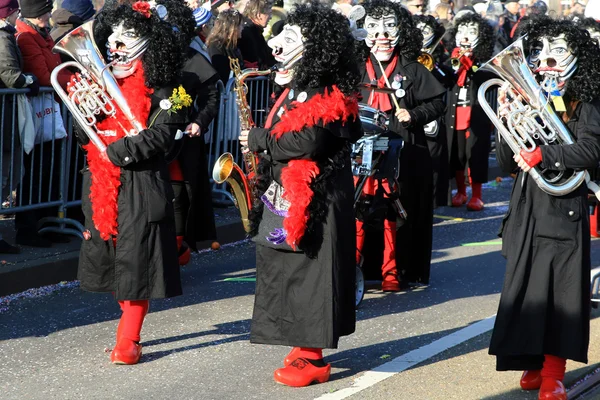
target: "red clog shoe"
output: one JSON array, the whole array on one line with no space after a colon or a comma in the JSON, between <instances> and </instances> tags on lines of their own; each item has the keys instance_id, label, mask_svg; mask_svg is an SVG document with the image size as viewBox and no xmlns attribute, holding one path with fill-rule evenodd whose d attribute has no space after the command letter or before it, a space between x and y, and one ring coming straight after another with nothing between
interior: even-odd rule
<instances>
[{"instance_id":1,"label":"red clog shoe","mask_svg":"<svg viewBox=\"0 0 600 400\"><path fill-rule=\"evenodd\" d=\"M479 211L483 210L484 206L484 202L480 199L473 196L467 204L467 210L472 211Z\"/></svg>"},{"instance_id":2,"label":"red clog shoe","mask_svg":"<svg viewBox=\"0 0 600 400\"><path fill-rule=\"evenodd\" d=\"M394 274L386 274L382 282L382 291L385 292L398 292L401 290L399 281L398 280L396 275Z\"/></svg>"},{"instance_id":3,"label":"red clog shoe","mask_svg":"<svg viewBox=\"0 0 600 400\"><path fill-rule=\"evenodd\" d=\"M452 207L459 207L463 205L467 202L467 198L466 194L463 194L459 192L457 192L457 194L453 196L451 201Z\"/></svg>"},{"instance_id":4,"label":"red clog shoe","mask_svg":"<svg viewBox=\"0 0 600 400\"><path fill-rule=\"evenodd\" d=\"M567 400L567 395L566 390L562 382L558 380L551 378L543 378L542 382L538 396L538 400Z\"/></svg>"},{"instance_id":5,"label":"red clog shoe","mask_svg":"<svg viewBox=\"0 0 600 400\"><path fill-rule=\"evenodd\" d=\"M142 353L142 345L125 338L121 338L113 350L110 357L112 363L119 365L133 365L138 363L141 357Z\"/></svg>"},{"instance_id":6,"label":"red clog shoe","mask_svg":"<svg viewBox=\"0 0 600 400\"><path fill-rule=\"evenodd\" d=\"M290 365L293 361L297 359L301 349L300 347L294 347L288 354L284 359L284 366L286 367Z\"/></svg>"},{"instance_id":7,"label":"red clog shoe","mask_svg":"<svg viewBox=\"0 0 600 400\"><path fill-rule=\"evenodd\" d=\"M542 383L541 370L532 370L530 371L524 371L520 381L520 385L523 390L536 390L540 388Z\"/></svg>"},{"instance_id":8,"label":"red clog shoe","mask_svg":"<svg viewBox=\"0 0 600 400\"><path fill-rule=\"evenodd\" d=\"M274 372L274 380L278 383L293 387L304 387L309 385L314 382L323 383L329 380L331 369L330 364L327 364L323 367L316 367L307 360L303 358L298 358L292 362L289 366L278 369Z\"/></svg>"}]
</instances>

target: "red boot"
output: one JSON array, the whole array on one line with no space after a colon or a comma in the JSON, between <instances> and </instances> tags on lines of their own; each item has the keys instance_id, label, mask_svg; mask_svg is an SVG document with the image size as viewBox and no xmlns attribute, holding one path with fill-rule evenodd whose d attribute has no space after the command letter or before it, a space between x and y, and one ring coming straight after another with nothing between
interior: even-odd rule
<instances>
[{"instance_id":1,"label":"red boot","mask_svg":"<svg viewBox=\"0 0 600 400\"><path fill-rule=\"evenodd\" d=\"M396 235L397 231L396 226L396 222L385 219L384 222L384 251L382 269L382 275L383 279L382 284L382 291L387 292L396 292L400 291L400 286L397 275L395 250L396 242Z\"/></svg>"},{"instance_id":2,"label":"red boot","mask_svg":"<svg viewBox=\"0 0 600 400\"><path fill-rule=\"evenodd\" d=\"M452 198L451 202L453 207L459 207L463 205L467 202L466 188L465 181L464 171L456 171L455 176L457 187L457 192Z\"/></svg>"},{"instance_id":3,"label":"red boot","mask_svg":"<svg viewBox=\"0 0 600 400\"><path fill-rule=\"evenodd\" d=\"M331 369L330 363L322 367L317 367L305 358L298 358L292 362L289 366L278 369L274 372L274 380L278 383L293 387L304 387L309 385L314 382L323 383L329 380Z\"/></svg>"},{"instance_id":4,"label":"red boot","mask_svg":"<svg viewBox=\"0 0 600 400\"><path fill-rule=\"evenodd\" d=\"M142 354L142 347L139 343L140 339L140 334L144 318L148 312L149 304L149 300L141 300L139 301L120 301L119 303L123 311L117 333L117 343L110 356L111 362L115 364L126 365L130 365L137 364Z\"/></svg>"},{"instance_id":5,"label":"red boot","mask_svg":"<svg viewBox=\"0 0 600 400\"><path fill-rule=\"evenodd\" d=\"M470 211L479 211L483 210L484 206L484 202L482 200L482 192L481 188L482 184L481 183L473 182L472 185L472 197L467 204L467 209Z\"/></svg>"},{"instance_id":6,"label":"red boot","mask_svg":"<svg viewBox=\"0 0 600 400\"><path fill-rule=\"evenodd\" d=\"M179 266L183 266L188 264L191 258L191 252L189 248L185 242L184 241L184 237L182 236L177 236L178 255L179 259Z\"/></svg>"},{"instance_id":7,"label":"red boot","mask_svg":"<svg viewBox=\"0 0 600 400\"><path fill-rule=\"evenodd\" d=\"M524 371L520 381L520 385L523 390L535 390L539 389L542 383L541 370L530 370L528 371Z\"/></svg>"},{"instance_id":8,"label":"red boot","mask_svg":"<svg viewBox=\"0 0 600 400\"><path fill-rule=\"evenodd\" d=\"M538 400L567 400L567 395L566 390L562 382L563 381L566 368L566 359L551 355L546 354L541 373L542 382L538 396Z\"/></svg>"},{"instance_id":9,"label":"red boot","mask_svg":"<svg viewBox=\"0 0 600 400\"><path fill-rule=\"evenodd\" d=\"M323 359L322 349L312 348L306 348L294 347L287 355L284 360L284 366L288 366L294 361L299 358L304 358L312 360L319 360Z\"/></svg>"},{"instance_id":10,"label":"red boot","mask_svg":"<svg viewBox=\"0 0 600 400\"><path fill-rule=\"evenodd\" d=\"M356 261L357 265L360 265L362 261L362 254L364 247L365 238L364 225L363 221L361 221L357 219L356 222L356 241L357 245L356 252Z\"/></svg>"}]
</instances>

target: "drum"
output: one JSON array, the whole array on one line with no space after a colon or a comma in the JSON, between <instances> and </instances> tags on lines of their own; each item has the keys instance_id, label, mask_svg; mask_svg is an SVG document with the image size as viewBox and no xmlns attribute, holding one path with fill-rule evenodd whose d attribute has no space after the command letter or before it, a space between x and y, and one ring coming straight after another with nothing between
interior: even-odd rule
<instances>
[{"instance_id":1,"label":"drum","mask_svg":"<svg viewBox=\"0 0 600 400\"><path fill-rule=\"evenodd\" d=\"M388 129L389 123L389 117L385 113L373 108L363 104L359 104L359 114L363 127L365 133L370 135L380 133L386 133Z\"/></svg>"},{"instance_id":2,"label":"drum","mask_svg":"<svg viewBox=\"0 0 600 400\"><path fill-rule=\"evenodd\" d=\"M389 138L387 137L389 132L387 126L388 122L388 118L386 114L380 111L359 103L359 113L364 132L364 136L352 145L352 168L354 176L371 176L375 168L380 155L388 149Z\"/></svg>"}]
</instances>

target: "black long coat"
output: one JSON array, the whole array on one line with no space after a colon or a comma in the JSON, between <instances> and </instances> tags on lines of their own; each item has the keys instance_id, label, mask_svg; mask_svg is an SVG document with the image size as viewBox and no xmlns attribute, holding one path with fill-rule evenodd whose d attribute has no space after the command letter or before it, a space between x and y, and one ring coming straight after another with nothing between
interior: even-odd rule
<instances>
[{"instance_id":1,"label":"black long coat","mask_svg":"<svg viewBox=\"0 0 600 400\"><path fill-rule=\"evenodd\" d=\"M297 132L287 132L277 140L267 129L253 128L249 136L249 149L259 152L267 150L266 158L271 162L267 179L281 183L281 172L292 159L309 159L317 162L321 173L331 168L333 172L327 181L325 192L315 192L315 196L327 205L322 220L318 223L313 234L317 248L316 256L310 257L304 252L295 252L277 249L257 244L257 281L250 339L252 343L271 344L318 348L337 348L339 337L351 334L355 329L355 254L356 242L353 209L353 180L349 155L349 141L354 141L363 135L359 123L347 138L340 137L342 127L334 124L325 126L317 125L305 128ZM329 159L343 158L338 165L331 165ZM276 116L273 121L273 129L281 121ZM314 95L315 91L308 93L308 100ZM290 106L289 98L283 105Z\"/></svg>"},{"instance_id":2,"label":"black long coat","mask_svg":"<svg viewBox=\"0 0 600 400\"><path fill-rule=\"evenodd\" d=\"M135 300L170 297L182 294L176 242L173 203L174 196L164 155L170 149L178 128L184 130L190 118L184 110L169 115L166 111L160 112L159 102L170 97L173 87L157 89L152 95L148 124L152 126L136 135L118 140L107 147L107 154L112 163L121 167L121 183L118 196L118 234L115 248L111 240L103 241L92 220L92 206L89 198L91 179L90 170L84 171L82 202L82 207L85 217L85 227L91 232L91 239L83 241L80 253L78 277L84 290L95 292L114 292L116 300Z\"/></svg>"},{"instance_id":3,"label":"black long coat","mask_svg":"<svg viewBox=\"0 0 600 400\"><path fill-rule=\"evenodd\" d=\"M217 87L219 75L205 56L190 47L188 51L188 58L183 69L183 81L191 96L196 99L195 110L191 120L199 125L203 134L197 137L184 136L183 145L178 158L186 183L186 189L188 200L185 216L184 239L192 249L196 249L196 242L204 240L216 240L216 228L212 203L212 190L209 178L209 170L204 133L208 131L209 125L218 114L219 100L219 91Z\"/></svg>"},{"instance_id":4,"label":"black long coat","mask_svg":"<svg viewBox=\"0 0 600 400\"><path fill-rule=\"evenodd\" d=\"M467 97L470 101L471 109L470 134L466 144L466 154L470 154L469 164L471 176L474 182L481 183L487 182L488 178L488 162L491 143L491 134L493 127L491 122L479 104L477 93L480 86L486 81L496 76L486 71L479 70L475 73L469 72L465 87L467 90ZM447 109L445 119L449 153L451 162L453 157L456 157L457 143L453 143L455 140L456 132L455 128L456 122L456 107L460 107L459 102L460 87L455 83L452 88L448 91L447 100Z\"/></svg>"},{"instance_id":5,"label":"black long coat","mask_svg":"<svg viewBox=\"0 0 600 400\"><path fill-rule=\"evenodd\" d=\"M398 100L400 107L410 110L411 122L407 126L397 121L394 113L390 111L390 130L404 138L404 147L401 152L399 181L401 186L401 201L408 215L407 221L399 228L396 238L396 251L397 269L401 280L408 282L417 282L426 284L429 282L432 242L433 208L433 166L423 126L441 116L444 111L443 97L445 89L426 68L416 61L411 61L401 58L391 76L398 74L406 78L401 85L406 94ZM365 69L362 74L364 83L371 82ZM372 59L377 76L381 76L377 62ZM368 90L363 90L363 101L366 102L370 94Z\"/></svg>"},{"instance_id":6,"label":"black long coat","mask_svg":"<svg viewBox=\"0 0 600 400\"><path fill-rule=\"evenodd\" d=\"M545 353L586 363L589 337L590 299L590 240L586 184L564 196L551 196L540 190L536 183L526 174L519 172L515 179L509 209L503 219L500 235L503 239L502 254L507 260L506 274L489 352L497 357L497 370L536 370L541 369ZM567 126L577 139L576 144L561 146L542 146L543 161L541 167L556 170L594 168L600 160L600 100L592 103L579 104ZM513 171L516 166L512 158L513 154L504 141L497 148L498 162L505 172Z\"/></svg>"}]
</instances>

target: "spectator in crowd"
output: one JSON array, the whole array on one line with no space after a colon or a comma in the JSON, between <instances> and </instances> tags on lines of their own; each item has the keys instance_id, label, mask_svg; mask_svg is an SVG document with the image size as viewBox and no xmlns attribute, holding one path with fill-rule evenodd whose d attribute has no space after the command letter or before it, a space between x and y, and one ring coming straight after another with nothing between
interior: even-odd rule
<instances>
[{"instance_id":1,"label":"spectator in crowd","mask_svg":"<svg viewBox=\"0 0 600 400\"><path fill-rule=\"evenodd\" d=\"M51 51L55 44L49 32L49 23L52 10L52 3L48 0L20 0L21 17L16 21L17 40L23 59L23 72L35 75L38 79L41 86L51 86L50 77L53 69L61 63L61 57ZM23 156L25 166L24 171L23 183L18 189L19 204L28 205L31 197L35 204L39 193L45 198L57 199L59 184L60 142L55 142L53 146L48 142L35 145L32 152ZM55 210L40 209L17 213L15 219L15 225L17 229L16 241L18 244L39 247L50 247L52 242L69 242L66 236L55 233L50 233L43 237L37 234L37 223L40 218L56 214ZM70 79L70 73L64 69L58 77L59 82L65 88ZM52 187L52 193L48 193Z\"/></svg>"},{"instance_id":2,"label":"spectator in crowd","mask_svg":"<svg viewBox=\"0 0 600 400\"><path fill-rule=\"evenodd\" d=\"M94 16L95 12L94 6L90 0L63 0L61 7L56 10L52 13L52 19L54 26L50 34L53 40L57 42L70 31L79 26Z\"/></svg>"},{"instance_id":3,"label":"spectator in crowd","mask_svg":"<svg viewBox=\"0 0 600 400\"><path fill-rule=\"evenodd\" d=\"M402 5L405 6L412 15L420 15L424 14L427 9L427 2L424 0L407 0L402 2Z\"/></svg>"},{"instance_id":4,"label":"spectator in crowd","mask_svg":"<svg viewBox=\"0 0 600 400\"><path fill-rule=\"evenodd\" d=\"M486 12L488 8L489 4L487 0L472 0L471 4L475 11L477 13L484 17L486 16Z\"/></svg>"},{"instance_id":5,"label":"spectator in crowd","mask_svg":"<svg viewBox=\"0 0 600 400\"><path fill-rule=\"evenodd\" d=\"M570 9L569 14L579 14L583 15L584 12L586 7L586 2L582 0L576 0L571 4L573 4Z\"/></svg>"},{"instance_id":6,"label":"spectator in crowd","mask_svg":"<svg viewBox=\"0 0 600 400\"><path fill-rule=\"evenodd\" d=\"M215 24L207 40L207 44L213 67L216 69L219 74L221 80L225 85L231 77L230 61L229 58L237 58L243 69L243 61L238 46L238 41L241 37L243 26L243 15L238 11L233 9L229 9L219 13L215 21Z\"/></svg>"},{"instance_id":7,"label":"spectator in crowd","mask_svg":"<svg viewBox=\"0 0 600 400\"><path fill-rule=\"evenodd\" d=\"M232 0L212 0L211 3L211 11L214 16L216 16L221 12L229 9L234 7L236 1Z\"/></svg>"},{"instance_id":8,"label":"spectator in crowd","mask_svg":"<svg viewBox=\"0 0 600 400\"><path fill-rule=\"evenodd\" d=\"M505 21L503 25L503 29L506 35L510 40L511 34L515 25L517 24L520 18L520 5L518 0L505 0L504 6L506 11L505 16Z\"/></svg>"},{"instance_id":9,"label":"spectator in crowd","mask_svg":"<svg viewBox=\"0 0 600 400\"><path fill-rule=\"evenodd\" d=\"M0 61L0 88L30 88L31 94L36 95L39 88L37 79L34 75L22 73L23 65L22 57L14 36L16 32L14 26L18 17L19 5L17 0L0 0ZM19 181L22 172L21 161L21 155L22 151L17 120L12 118L18 112L12 108L16 106L15 96L11 95L2 95L0 99L2 110L0 118L3 122L1 129L3 143L2 152L2 163L1 168L2 182L1 201L12 195L11 190ZM6 253L15 254L20 252L19 248L10 244L4 240L0 233L0 253Z\"/></svg>"},{"instance_id":10,"label":"spectator in crowd","mask_svg":"<svg viewBox=\"0 0 600 400\"><path fill-rule=\"evenodd\" d=\"M272 49L270 49L263 35L263 31L270 19L272 14L273 0L249 0L244 10L244 26L241 39L239 43L239 47L246 67L252 67L264 70L273 66L276 62L272 54Z\"/></svg>"},{"instance_id":11,"label":"spectator in crowd","mask_svg":"<svg viewBox=\"0 0 600 400\"><path fill-rule=\"evenodd\" d=\"M436 17L443 26L448 30L450 23L454 17L453 7L449 4L443 2L439 2L435 7L432 14Z\"/></svg>"},{"instance_id":12,"label":"spectator in crowd","mask_svg":"<svg viewBox=\"0 0 600 400\"><path fill-rule=\"evenodd\" d=\"M210 62L210 57L200 35L212 18L212 14L207 8L199 7L193 13L196 24L196 31L192 33L193 38L186 54L186 60L183 70L183 80L189 93L194 100L194 110L191 121L186 128L188 134L183 139L183 145L177 158L169 164L171 182L175 196L174 206L176 231L179 255L179 265L188 264L190 257L190 250L197 251L196 242L209 240L216 242L216 228L212 203L212 192L210 183L204 135L208 130L210 124L217 114L219 106L219 92L217 86L219 75ZM216 248L218 242L211 247Z\"/></svg>"}]
</instances>

